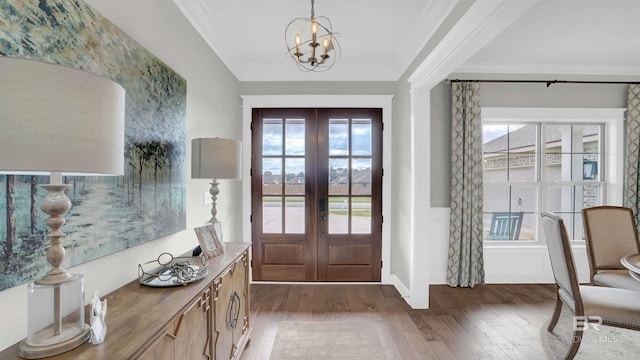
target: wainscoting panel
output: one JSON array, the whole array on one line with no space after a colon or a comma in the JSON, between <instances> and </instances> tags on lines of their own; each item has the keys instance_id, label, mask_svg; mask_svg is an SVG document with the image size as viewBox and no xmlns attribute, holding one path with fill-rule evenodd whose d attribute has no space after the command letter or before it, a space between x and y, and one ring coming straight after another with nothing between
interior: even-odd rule
<instances>
[{"instance_id":1,"label":"wainscoting panel","mask_svg":"<svg viewBox=\"0 0 640 360\"><path fill-rule=\"evenodd\" d=\"M553 283L553 275L550 264L548 251L545 245L523 246L485 246L484 252L485 272L485 279L488 284L508 283L512 284L523 283ZM430 271L430 284L446 284L449 220L449 208L431 208L431 217L432 235L429 239L431 251L429 255ZM585 244L579 241L573 247L574 256L579 276L581 282L589 282L589 269Z\"/></svg>"}]
</instances>

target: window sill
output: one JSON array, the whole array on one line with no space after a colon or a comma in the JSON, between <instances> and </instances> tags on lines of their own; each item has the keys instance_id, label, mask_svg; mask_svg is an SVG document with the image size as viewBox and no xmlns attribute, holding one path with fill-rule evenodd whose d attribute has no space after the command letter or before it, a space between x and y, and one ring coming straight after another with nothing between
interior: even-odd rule
<instances>
[{"instance_id":1,"label":"window sill","mask_svg":"<svg viewBox=\"0 0 640 360\"><path fill-rule=\"evenodd\" d=\"M486 242L483 246L484 249L548 249L546 244L526 244L520 245L503 242L500 244L493 244L487 245ZM586 248L586 241L582 240L571 241L572 248Z\"/></svg>"}]
</instances>

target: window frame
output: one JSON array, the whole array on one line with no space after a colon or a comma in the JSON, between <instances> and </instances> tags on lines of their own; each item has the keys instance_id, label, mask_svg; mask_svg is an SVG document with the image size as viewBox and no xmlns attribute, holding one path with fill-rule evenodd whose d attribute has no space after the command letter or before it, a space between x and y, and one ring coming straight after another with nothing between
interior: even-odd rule
<instances>
[{"instance_id":1,"label":"window frame","mask_svg":"<svg viewBox=\"0 0 640 360\"><path fill-rule=\"evenodd\" d=\"M624 143L625 108L525 108L481 107L481 113L482 125L489 124L539 124L536 143L537 153L534 181L496 181L508 185L519 184L526 185L535 184L537 193L537 205L534 224L535 230L534 240L528 241L500 240L484 241L484 248L496 247L501 248L508 247L537 246L546 244L539 215L545 208L546 197L541 196L552 182L543 180L542 165L540 159L544 159L546 151L541 144L542 133L544 129L544 124L603 124L603 134L601 138L601 158L600 181L571 181L553 182L554 185L568 184L578 186L583 184L590 185L597 183L602 184L602 205L622 205L624 178ZM572 239L574 244L583 244L585 240L579 239Z\"/></svg>"}]
</instances>

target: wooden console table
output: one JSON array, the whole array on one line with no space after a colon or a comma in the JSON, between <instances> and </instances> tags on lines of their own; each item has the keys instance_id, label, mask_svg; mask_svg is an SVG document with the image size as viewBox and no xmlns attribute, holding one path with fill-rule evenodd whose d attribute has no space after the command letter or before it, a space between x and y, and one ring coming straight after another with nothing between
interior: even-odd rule
<instances>
[{"instance_id":1,"label":"wooden console table","mask_svg":"<svg viewBox=\"0 0 640 360\"><path fill-rule=\"evenodd\" d=\"M109 359L239 359L250 337L249 258L249 243L231 243L225 243L225 249L222 255L209 259L208 274L204 279L183 286L164 288L155 288L141 285L137 279L104 296L108 300L106 321L108 330L104 343L96 345L87 342L75 349L47 359ZM0 353L0 360L19 359L17 343ZM130 264L133 268L138 264Z\"/></svg>"}]
</instances>

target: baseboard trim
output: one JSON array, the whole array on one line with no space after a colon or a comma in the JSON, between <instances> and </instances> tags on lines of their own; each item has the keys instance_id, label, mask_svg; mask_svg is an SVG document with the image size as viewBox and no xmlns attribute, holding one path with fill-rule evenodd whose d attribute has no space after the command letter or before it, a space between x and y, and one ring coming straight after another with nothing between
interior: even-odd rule
<instances>
[{"instance_id":1,"label":"baseboard trim","mask_svg":"<svg viewBox=\"0 0 640 360\"><path fill-rule=\"evenodd\" d=\"M410 296L410 292L409 290L404 284L395 274L391 274L389 277L389 284L393 285L403 298L406 298Z\"/></svg>"}]
</instances>

